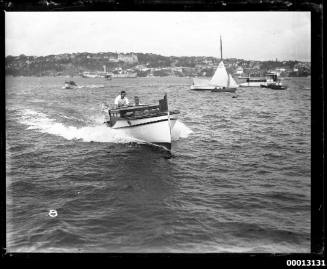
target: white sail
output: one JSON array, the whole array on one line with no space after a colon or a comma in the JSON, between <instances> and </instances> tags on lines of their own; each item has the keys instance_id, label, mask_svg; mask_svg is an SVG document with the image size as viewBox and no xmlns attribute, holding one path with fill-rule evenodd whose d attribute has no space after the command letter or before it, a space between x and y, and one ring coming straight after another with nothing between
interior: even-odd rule
<instances>
[{"instance_id":1,"label":"white sail","mask_svg":"<svg viewBox=\"0 0 327 269\"><path fill-rule=\"evenodd\" d=\"M228 81L228 74L224 65L223 61L221 61L218 66L216 71L214 75L210 81L210 84L216 86L223 87L227 87Z\"/></svg>"},{"instance_id":2,"label":"white sail","mask_svg":"<svg viewBox=\"0 0 327 269\"><path fill-rule=\"evenodd\" d=\"M238 86L238 85L231 75L230 73L229 76L229 83L228 87L231 88L237 88Z\"/></svg>"},{"instance_id":3,"label":"white sail","mask_svg":"<svg viewBox=\"0 0 327 269\"><path fill-rule=\"evenodd\" d=\"M210 81L204 82L206 81L201 81L201 82L195 79L193 80L193 84L191 87L192 90L205 90L218 91L216 90L223 91L235 91L238 86L238 85L231 75L227 71L224 65L222 58L222 41L220 36L221 59L221 60L213 76Z\"/></svg>"}]
</instances>

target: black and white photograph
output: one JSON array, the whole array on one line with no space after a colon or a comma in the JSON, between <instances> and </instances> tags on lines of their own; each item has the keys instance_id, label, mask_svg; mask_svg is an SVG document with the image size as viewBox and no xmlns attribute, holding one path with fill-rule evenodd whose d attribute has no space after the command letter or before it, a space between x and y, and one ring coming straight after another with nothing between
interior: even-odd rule
<instances>
[{"instance_id":1,"label":"black and white photograph","mask_svg":"<svg viewBox=\"0 0 327 269\"><path fill-rule=\"evenodd\" d=\"M311 52L311 13L303 11L206 12L164 11L15 12L5 12L5 96L6 240L6 253L311 253L311 211Z\"/></svg>"}]
</instances>

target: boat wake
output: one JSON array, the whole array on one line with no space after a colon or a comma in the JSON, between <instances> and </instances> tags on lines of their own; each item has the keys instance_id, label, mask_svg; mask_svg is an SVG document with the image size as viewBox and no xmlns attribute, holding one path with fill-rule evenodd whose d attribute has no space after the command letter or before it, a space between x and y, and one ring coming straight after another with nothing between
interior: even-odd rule
<instances>
[{"instance_id":1,"label":"boat wake","mask_svg":"<svg viewBox=\"0 0 327 269\"><path fill-rule=\"evenodd\" d=\"M62 137L68 140L79 140L83 142L96 142L119 143L129 143L133 142L140 143L144 143L146 142L125 135L122 130L113 129L108 127L96 117L93 118L93 125L83 126L85 127L68 126L54 119L49 118L46 114L29 109L25 109L20 112L18 120L21 124L28 125L27 130L35 130L42 133L45 133ZM177 121L172 132L172 139L175 141L183 138L187 138L193 131L180 121Z\"/></svg>"},{"instance_id":2,"label":"boat wake","mask_svg":"<svg viewBox=\"0 0 327 269\"><path fill-rule=\"evenodd\" d=\"M193 131L183 123L181 121L177 120L173 129L172 130L172 134L171 134L173 142L174 141L176 141L182 138L187 138Z\"/></svg>"}]
</instances>

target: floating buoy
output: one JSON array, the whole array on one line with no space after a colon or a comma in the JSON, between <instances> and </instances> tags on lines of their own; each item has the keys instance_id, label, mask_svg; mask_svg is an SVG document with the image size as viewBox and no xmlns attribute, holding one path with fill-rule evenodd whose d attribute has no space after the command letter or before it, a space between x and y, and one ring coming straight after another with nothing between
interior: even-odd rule
<instances>
[{"instance_id":1,"label":"floating buoy","mask_svg":"<svg viewBox=\"0 0 327 269\"><path fill-rule=\"evenodd\" d=\"M48 215L51 217L56 217L58 214L56 210L52 209L53 210L50 210Z\"/></svg>"}]
</instances>

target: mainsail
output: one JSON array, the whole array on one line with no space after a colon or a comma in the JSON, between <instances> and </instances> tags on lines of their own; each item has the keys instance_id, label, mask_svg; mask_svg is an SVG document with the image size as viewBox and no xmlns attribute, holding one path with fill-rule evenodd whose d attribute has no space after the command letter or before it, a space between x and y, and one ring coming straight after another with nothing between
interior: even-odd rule
<instances>
[{"instance_id":1,"label":"mainsail","mask_svg":"<svg viewBox=\"0 0 327 269\"><path fill-rule=\"evenodd\" d=\"M221 61L218 66L216 71L214 75L210 81L210 84L216 86L223 87L227 87L228 81L228 74L224 65L223 61Z\"/></svg>"},{"instance_id":2,"label":"mainsail","mask_svg":"<svg viewBox=\"0 0 327 269\"><path fill-rule=\"evenodd\" d=\"M231 75L227 71L225 67L223 62L222 51L222 41L220 36L220 44L221 60L213 76L210 81L201 81L201 82L195 79L193 80L193 84L190 89L194 88L201 89L210 90L218 88L234 88L234 89L238 87L238 85Z\"/></svg>"}]
</instances>

